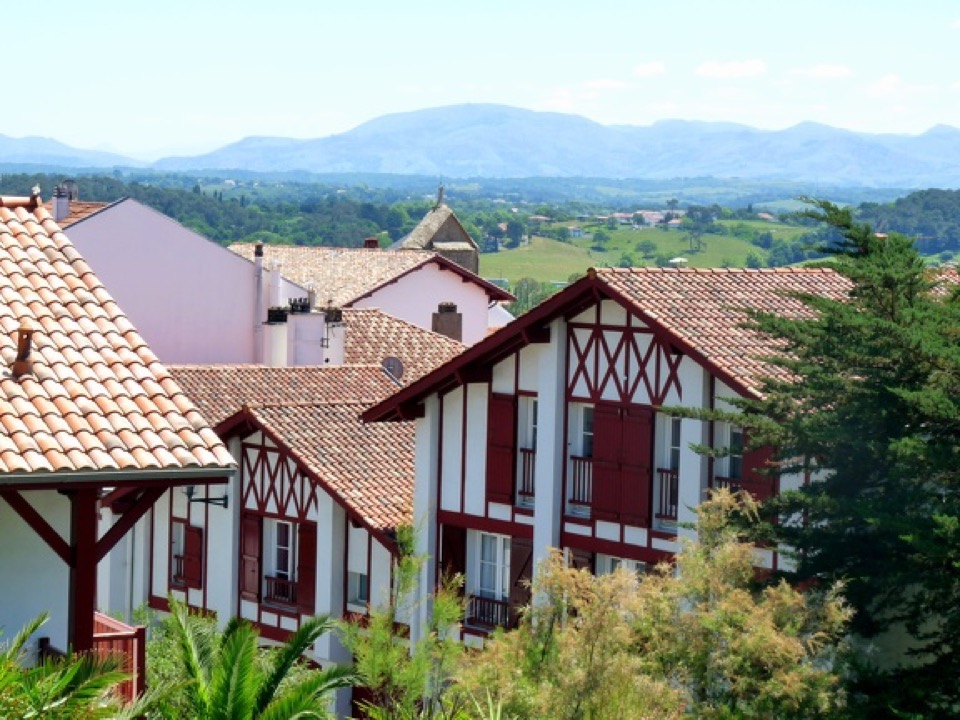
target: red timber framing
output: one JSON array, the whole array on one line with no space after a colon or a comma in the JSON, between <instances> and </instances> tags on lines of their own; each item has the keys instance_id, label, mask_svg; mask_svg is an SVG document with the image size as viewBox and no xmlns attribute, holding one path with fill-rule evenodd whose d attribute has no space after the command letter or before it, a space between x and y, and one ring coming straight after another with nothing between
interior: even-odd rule
<instances>
[{"instance_id":1,"label":"red timber framing","mask_svg":"<svg viewBox=\"0 0 960 720\"><path fill-rule=\"evenodd\" d=\"M70 523L69 540L65 540L16 489L0 489L0 496L69 567L68 642L74 652L85 652L91 650L94 643L97 573L97 564L155 503L170 486L164 485L131 488L130 494L136 497L128 503L128 509L103 536L99 538L98 525L102 489L94 485L75 486L64 482L58 489L70 502Z\"/></svg>"},{"instance_id":2,"label":"red timber framing","mask_svg":"<svg viewBox=\"0 0 960 720\"><path fill-rule=\"evenodd\" d=\"M317 523L310 518L310 511L316 509L318 500L317 487L298 462L283 448L268 444L262 434L260 443L248 441L241 442L241 497L239 599L258 603L258 625L269 627L262 622L263 609L274 615L314 615L316 607L315 596L317 551ZM264 575L264 554L269 550L265 542L265 522L269 519L283 520L296 526L296 581L284 583L293 587L280 593L286 602L269 602L263 592L263 584L271 580Z\"/></svg>"},{"instance_id":3,"label":"red timber framing","mask_svg":"<svg viewBox=\"0 0 960 720\"><path fill-rule=\"evenodd\" d=\"M594 323L572 322L568 325L569 359L571 363L567 388L570 397L597 402L604 398L623 403L638 402L637 398L642 386L645 404L656 406L663 405L671 389L675 389L678 397L683 398L678 372L683 355L665 333L656 332L647 327L634 325L640 322L636 316L628 312L626 326L601 324L601 302L594 307L595 319Z\"/></svg>"}]
</instances>

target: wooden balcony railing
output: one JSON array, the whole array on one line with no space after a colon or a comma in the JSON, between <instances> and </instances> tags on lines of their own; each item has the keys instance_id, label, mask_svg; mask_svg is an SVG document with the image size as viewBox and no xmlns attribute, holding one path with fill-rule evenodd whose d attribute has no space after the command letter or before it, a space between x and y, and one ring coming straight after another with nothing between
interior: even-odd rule
<instances>
[{"instance_id":1,"label":"wooden balcony railing","mask_svg":"<svg viewBox=\"0 0 960 720\"><path fill-rule=\"evenodd\" d=\"M714 489L727 489L733 492L738 492L741 488L741 480L737 479L720 476L714 476L712 480L711 487Z\"/></svg>"},{"instance_id":2,"label":"wooden balcony railing","mask_svg":"<svg viewBox=\"0 0 960 720\"><path fill-rule=\"evenodd\" d=\"M266 586L265 601L286 605L296 605L297 599L297 584L295 580L270 576L266 576Z\"/></svg>"},{"instance_id":3,"label":"wooden balcony railing","mask_svg":"<svg viewBox=\"0 0 960 720\"><path fill-rule=\"evenodd\" d=\"M473 595L469 595L465 621L469 624L489 628L494 628L498 627L509 628L511 624L510 609L507 601Z\"/></svg>"},{"instance_id":4,"label":"wooden balcony railing","mask_svg":"<svg viewBox=\"0 0 960 720\"><path fill-rule=\"evenodd\" d=\"M144 627L133 627L100 613L94 613L94 631L92 652L101 657L116 657L120 663L120 669L131 677L118 686L118 691L124 702L132 702L144 692L146 673L146 639Z\"/></svg>"},{"instance_id":5,"label":"wooden balcony railing","mask_svg":"<svg viewBox=\"0 0 960 720\"><path fill-rule=\"evenodd\" d=\"M527 448L520 448L519 452L521 463L521 468L518 491L518 495L521 502L532 503L535 495L535 468L536 450Z\"/></svg>"},{"instance_id":6,"label":"wooden balcony railing","mask_svg":"<svg viewBox=\"0 0 960 720\"><path fill-rule=\"evenodd\" d=\"M656 518L661 521L676 523L678 512L678 470L662 469L657 469L658 479L658 488Z\"/></svg>"},{"instance_id":7,"label":"wooden balcony railing","mask_svg":"<svg viewBox=\"0 0 960 720\"><path fill-rule=\"evenodd\" d=\"M571 512L588 513L592 502L592 457L571 456L570 497Z\"/></svg>"}]
</instances>

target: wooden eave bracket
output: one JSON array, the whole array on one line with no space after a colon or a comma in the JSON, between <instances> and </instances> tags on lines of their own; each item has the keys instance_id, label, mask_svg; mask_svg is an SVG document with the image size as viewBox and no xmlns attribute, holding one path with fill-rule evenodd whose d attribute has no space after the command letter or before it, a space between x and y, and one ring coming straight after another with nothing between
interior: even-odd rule
<instances>
[{"instance_id":1,"label":"wooden eave bracket","mask_svg":"<svg viewBox=\"0 0 960 720\"><path fill-rule=\"evenodd\" d=\"M537 327L532 327L524 328L521 332L522 337L525 344L541 344L550 342L550 330L549 326L541 326Z\"/></svg>"},{"instance_id":2,"label":"wooden eave bracket","mask_svg":"<svg viewBox=\"0 0 960 720\"><path fill-rule=\"evenodd\" d=\"M417 402L400 404L397 409L397 412L401 420L415 420L425 417L425 407L423 403Z\"/></svg>"}]
</instances>

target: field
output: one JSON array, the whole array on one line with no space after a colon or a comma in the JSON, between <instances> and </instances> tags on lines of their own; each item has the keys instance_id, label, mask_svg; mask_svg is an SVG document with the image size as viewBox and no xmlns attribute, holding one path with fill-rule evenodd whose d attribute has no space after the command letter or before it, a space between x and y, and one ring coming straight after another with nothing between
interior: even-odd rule
<instances>
[{"instance_id":1,"label":"field","mask_svg":"<svg viewBox=\"0 0 960 720\"><path fill-rule=\"evenodd\" d=\"M691 251L688 233L674 229L620 227L612 231L603 225L582 225L587 236L563 242L537 236L519 248L484 254L480 258L480 272L484 278L503 278L512 283L525 276L543 282L565 282L572 273L582 274L587 268L624 265L641 266L658 265L657 259L687 258L686 267L745 267L749 253L753 253L765 263L766 252L745 238L732 235L707 234L703 236L704 250ZM740 226L739 234L749 236L755 233L770 232L775 240L793 241L804 232L803 228L768 222L752 221L723 221L732 233L735 226ZM601 229L609 235L609 240L599 247L591 234ZM644 254L638 246L646 240L656 247Z\"/></svg>"}]
</instances>

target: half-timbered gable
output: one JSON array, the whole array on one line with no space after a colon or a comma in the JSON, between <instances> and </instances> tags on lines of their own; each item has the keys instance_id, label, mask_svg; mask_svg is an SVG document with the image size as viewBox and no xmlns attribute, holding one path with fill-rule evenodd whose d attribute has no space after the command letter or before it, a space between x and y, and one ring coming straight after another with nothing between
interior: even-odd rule
<instances>
[{"instance_id":1,"label":"half-timbered gable","mask_svg":"<svg viewBox=\"0 0 960 720\"><path fill-rule=\"evenodd\" d=\"M562 548L572 564L605 573L623 564L639 569L670 557L709 487L723 485L746 489L763 498L780 489L763 470L773 453L751 449L739 426L678 416L669 409L733 409L727 400L756 393L762 374L775 371L762 358L774 350L768 339L742 327L746 309L802 314L806 307L790 293L807 292L842 298L847 281L824 269L799 269L786 271L611 269L592 272L499 332L364 414L367 421L419 418L415 515L436 523L432 532L424 533L422 550L434 559L423 572L422 587L431 588L439 572L463 571L468 599L467 627L478 631L513 622L527 596L518 589L551 547ZM694 446L730 448L717 459L694 451ZM758 556L760 564L775 565L776 554L768 550ZM800 483L802 478L780 478L779 483Z\"/></svg>"}]
</instances>

